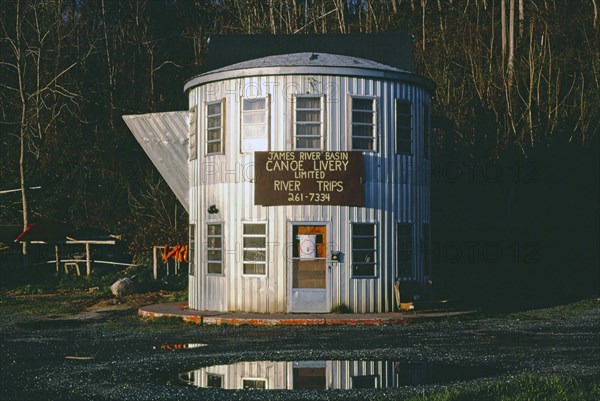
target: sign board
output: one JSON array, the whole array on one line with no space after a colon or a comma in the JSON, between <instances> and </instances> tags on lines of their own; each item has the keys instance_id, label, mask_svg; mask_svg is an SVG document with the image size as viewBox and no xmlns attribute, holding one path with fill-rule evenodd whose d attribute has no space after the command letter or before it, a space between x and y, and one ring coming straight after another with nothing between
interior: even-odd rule
<instances>
[{"instance_id":1,"label":"sign board","mask_svg":"<svg viewBox=\"0 0 600 401\"><path fill-rule=\"evenodd\" d=\"M328 205L363 206L363 157L362 152L322 151L286 151L281 152L255 152L255 204L264 206L287 205Z\"/></svg>"}]
</instances>

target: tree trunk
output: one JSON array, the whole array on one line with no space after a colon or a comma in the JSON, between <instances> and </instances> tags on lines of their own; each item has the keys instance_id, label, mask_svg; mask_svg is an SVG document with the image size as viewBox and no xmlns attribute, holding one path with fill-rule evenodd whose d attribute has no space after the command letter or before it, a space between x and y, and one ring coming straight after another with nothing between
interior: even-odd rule
<instances>
[{"instance_id":1,"label":"tree trunk","mask_svg":"<svg viewBox=\"0 0 600 401\"><path fill-rule=\"evenodd\" d=\"M508 61L507 66L508 84L509 88L512 86L514 73L514 49L515 45L514 30L514 18L515 4L515 0L510 0L509 11L509 27L508 50Z\"/></svg>"},{"instance_id":2,"label":"tree trunk","mask_svg":"<svg viewBox=\"0 0 600 401\"><path fill-rule=\"evenodd\" d=\"M504 68L505 62L506 53L507 45L507 39L506 16L506 0L501 0L501 46L502 64Z\"/></svg>"},{"instance_id":3,"label":"tree trunk","mask_svg":"<svg viewBox=\"0 0 600 401\"><path fill-rule=\"evenodd\" d=\"M421 0L422 12L422 49L425 50L426 46L426 37L425 20L425 16L426 4L427 0Z\"/></svg>"},{"instance_id":4,"label":"tree trunk","mask_svg":"<svg viewBox=\"0 0 600 401\"><path fill-rule=\"evenodd\" d=\"M269 3L269 7L270 29L272 34L276 34L277 33L276 28L274 12L274 7L273 0L270 0Z\"/></svg>"},{"instance_id":5,"label":"tree trunk","mask_svg":"<svg viewBox=\"0 0 600 401\"><path fill-rule=\"evenodd\" d=\"M523 35L524 13L524 2L523 0L519 0L519 5L518 3L519 11L519 37L520 39Z\"/></svg>"},{"instance_id":6,"label":"tree trunk","mask_svg":"<svg viewBox=\"0 0 600 401\"><path fill-rule=\"evenodd\" d=\"M21 192L22 210L23 230L25 230L29 224L28 219L28 203L26 183L25 158L25 144L26 136L25 115L26 107L24 98L23 97L20 136L20 151L19 168ZM23 241L22 246L23 267L28 271L27 243Z\"/></svg>"},{"instance_id":7,"label":"tree trunk","mask_svg":"<svg viewBox=\"0 0 600 401\"><path fill-rule=\"evenodd\" d=\"M108 72L108 83L109 105L109 116L110 114L109 126L114 129L114 120L113 115L115 107L114 100L113 92L115 83L114 78L115 72L112 59L111 59L109 46L108 33L108 21L106 15L105 4L104 0L101 0L101 13L103 21L103 32L105 45L105 49Z\"/></svg>"},{"instance_id":8,"label":"tree trunk","mask_svg":"<svg viewBox=\"0 0 600 401\"><path fill-rule=\"evenodd\" d=\"M22 38L21 21L21 14L20 16L21 4L18 0L16 6L15 31L15 40L13 46L13 51L15 58L15 65L17 73L18 81L19 98L21 111L20 120L19 143L19 172L21 196L23 230L25 230L29 224L28 219L28 203L26 181L26 162L25 157L27 124L27 110L26 89L24 79L25 74L23 60L24 54L21 47ZM27 253L27 242L22 242L22 263L25 270L29 268Z\"/></svg>"}]
</instances>

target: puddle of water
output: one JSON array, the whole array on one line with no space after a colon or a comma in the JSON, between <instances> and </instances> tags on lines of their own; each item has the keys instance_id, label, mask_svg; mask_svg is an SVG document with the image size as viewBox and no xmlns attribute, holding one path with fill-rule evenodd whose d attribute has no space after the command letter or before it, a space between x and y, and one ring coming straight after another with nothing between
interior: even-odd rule
<instances>
[{"instance_id":1,"label":"puddle of water","mask_svg":"<svg viewBox=\"0 0 600 401\"><path fill-rule=\"evenodd\" d=\"M166 344L162 345L159 347L154 346L153 349L155 349L159 348L163 350L168 350L189 349L205 347L209 344L201 343L182 343L178 344Z\"/></svg>"},{"instance_id":2,"label":"puddle of water","mask_svg":"<svg viewBox=\"0 0 600 401\"><path fill-rule=\"evenodd\" d=\"M374 361L255 361L205 367L180 374L180 380L189 385L204 388L259 390L284 389L290 390L377 389L447 383L457 381L464 381L498 374L501 370L485 366L466 366L438 364L423 362Z\"/></svg>"}]
</instances>

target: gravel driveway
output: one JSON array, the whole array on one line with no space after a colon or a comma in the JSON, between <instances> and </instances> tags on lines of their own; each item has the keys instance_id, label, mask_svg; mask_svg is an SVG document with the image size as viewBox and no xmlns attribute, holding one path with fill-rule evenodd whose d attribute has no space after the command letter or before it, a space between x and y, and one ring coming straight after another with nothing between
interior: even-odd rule
<instances>
[{"instance_id":1,"label":"gravel driveway","mask_svg":"<svg viewBox=\"0 0 600 401\"><path fill-rule=\"evenodd\" d=\"M507 315L458 317L439 320L419 320L406 325L349 327L219 327L184 324L174 320L142 321L137 317L135 304L91 305L71 314L9 313L14 309L6 304L26 301L13 298L4 298L0 343L1 371L0 400L77 400L240 399L294 400L303 399L399 399L405 396L444 388L472 385L473 381L445 384L373 390L285 391L245 391L202 389L183 384L178 374L207 366L243 361L346 360L387 360L411 363L422 361L465 366L497 367L502 373L474 381L507 381L521 374L549 375L598 381L600 374L600 301L590 300L573 305ZM206 345L193 348L183 348L189 343Z\"/></svg>"}]
</instances>

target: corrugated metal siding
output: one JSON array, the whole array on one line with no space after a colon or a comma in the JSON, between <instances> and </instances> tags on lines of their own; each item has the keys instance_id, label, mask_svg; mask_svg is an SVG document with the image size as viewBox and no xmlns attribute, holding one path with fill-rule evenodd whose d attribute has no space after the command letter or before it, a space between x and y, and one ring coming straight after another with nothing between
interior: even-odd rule
<instances>
[{"instance_id":1,"label":"corrugated metal siding","mask_svg":"<svg viewBox=\"0 0 600 401\"><path fill-rule=\"evenodd\" d=\"M125 115L123 119L135 137L185 209L189 212L189 177L188 172L189 112L185 111L157 113L138 115Z\"/></svg>"},{"instance_id":2,"label":"corrugated metal siding","mask_svg":"<svg viewBox=\"0 0 600 401\"><path fill-rule=\"evenodd\" d=\"M420 248L422 222L429 222L429 183L426 174L429 163L422 163L422 104L431 100L425 90L408 83L336 76L287 75L233 79L194 88L189 93L191 106L199 104L199 159L191 162L191 168L197 176L198 184L190 189L197 194L197 212L192 205L190 219L198 224L199 239L207 218L224 222L226 250L225 273L222 277L206 277L204 264L198 263L198 274L190 279L190 306L197 309L250 311L272 313L289 311L288 252L289 224L293 222L318 222L329 225L328 240L331 248L344 253L344 263L332 264L329 273L329 306L344 303L360 313L393 311L396 255L396 222L411 222L414 226L414 278L424 281ZM248 170L253 162L253 153L240 153L240 96L271 96L270 125L270 150L277 151L293 150L292 131L293 106L290 100L294 93L326 94L326 150L348 150L348 95L376 96L378 100L379 153L365 153L365 207L325 206L289 206L263 207L254 205L254 186L248 179ZM243 276L241 259L242 221L267 221L270 247L267 275L262 277ZM351 278L351 223L376 223L378 243L378 274L376 278L363 279ZM204 103L226 98L225 155L204 156ZM413 102L413 155L395 155L394 101L397 97ZM205 246L199 240L197 260L201 261ZM206 211L213 203L220 213L210 216Z\"/></svg>"},{"instance_id":3,"label":"corrugated metal siding","mask_svg":"<svg viewBox=\"0 0 600 401\"><path fill-rule=\"evenodd\" d=\"M330 388L346 390L353 389L353 377L368 376L373 376L377 377L376 384L377 388L393 388L398 387L398 380L395 371L395 362L389 361L332 361L328 363L328 369Z\"/></svg>"},{"instance_id":4,"label":"corrugated metal siding","mask_svg":"<svg viewBox=\"0 0 600 401\"><path fill-rule=\"evenodd\" d=\"M254 362L242 362L229 365L220 365L207 367L188 372L187 377L183 374L183 378L189 380L190 383L198 387L208 387L207 379L208 374L222 376L222 389L243 389L244 379L257 380L265 380L266 389L287 389L289 380L288 375L288 366L292 362L275 362L258 361Z\"/></svg>"}]
</instances>

